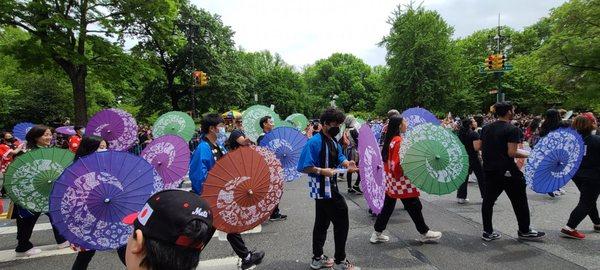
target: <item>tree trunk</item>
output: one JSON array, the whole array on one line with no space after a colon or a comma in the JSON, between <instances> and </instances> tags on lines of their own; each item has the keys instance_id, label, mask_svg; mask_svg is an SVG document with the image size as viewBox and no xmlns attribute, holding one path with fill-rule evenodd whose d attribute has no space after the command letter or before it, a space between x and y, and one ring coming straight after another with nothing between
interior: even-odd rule
<instances>
[{"instance_id":1,"label":"tree trunk","mask_svg":"<svg viewBox=\"0 0 600 270\"><path fill-rule=\"evenodd\" d=\"M84 65L80 65L71 72L69 74L73 90L74 114L74 124L79 125L85 126L88 120L87 111L86 85L87 67Z\"/></svg>"},{"instance_id":2,"label":"tree trunk","mask_svg":"<svg viewBox=\"0 0 600 270\"><path fill-rule=\"evenodd\" d=\"M171 100L172 109L176 111L179 111L179 95L177 91L178 90L174 88L174 76L167 76L167 92L169 93Z\"/></svg>"}]
</instances>

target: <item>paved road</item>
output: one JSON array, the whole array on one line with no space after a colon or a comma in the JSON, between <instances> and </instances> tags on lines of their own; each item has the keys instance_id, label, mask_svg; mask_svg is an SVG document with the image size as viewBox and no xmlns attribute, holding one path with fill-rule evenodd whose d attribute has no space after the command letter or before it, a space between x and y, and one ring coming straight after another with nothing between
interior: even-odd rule
<instances>
[{"instance_id":1,"label":"paved road","mask_svg":"<svg viewBox=\"0 0 600 270\"><path fill-rule=\"evenodd\" d=\"M551 199L547 196L530 193L529 199L532 216L532 225L541 230L545 230L550 235L542 242L523 242L516 240L516 221L509 202L505 195L501 196L495 207L495 227L505 235L501 240L489 243L484 242L479 238L482 230L480 212L481 200L477 198L476 184L469 184L471 203L466 205L458 205L454 198L455 194L440 196L423 195L424 214L428 225L433 229L440 230L445 234L439 244L424 245L415 240L419 236L412 222L399 202L387 228L392 241L385 244L373 245L368 242L374 221L366 212L366 203L362 197L354 195L347 196L350 215L350 228L347 248L348 258L364 269L542 269L600 269L600 233L592 233L589 218L583 222L580 229L588 235L588 239L582 241L559 238L558 233L578 199L576 188L570 184L566 187L567 194L557 199ZM244 236L248 246L254 249L266 250L267 254L263 264L256 269L309 269L308 265L311 255L311 235L314 218L314 202L308 198L306 179L287 184L281 205L282 211L290 216L286 222L267 222L260 227ZM47 249L40 258L15 259L12 250L16 244L14 221L0 220L0 269L69 269L76 256L68 250L56 250L47 217L42 217L32 239L34 243ZM223 270L236 268L237 260L227 242L215 237L203 253L199 269ZM124 269L114 252L98 252L89 269ZM324 250L329 255L333 255L333 238L331 230Z\"/></svg>"}]
</instances>

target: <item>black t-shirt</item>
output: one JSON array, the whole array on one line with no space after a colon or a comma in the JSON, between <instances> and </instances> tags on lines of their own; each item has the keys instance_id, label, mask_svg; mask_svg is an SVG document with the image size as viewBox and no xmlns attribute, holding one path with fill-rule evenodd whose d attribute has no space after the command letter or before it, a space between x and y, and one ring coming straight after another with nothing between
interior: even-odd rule
<instances>
[{"instance_id":1,"label":"black t-shirt","mask_svg":"<svg viewBox=\"0 0 600 270\"><path fill-rule=\"evenodd\" d=\"M236 129L232 131L228 139L227 145L229 150L231 151L236 149L240 147L241 146L237 141L238 138L242 137L246 137L244 132L242 130Z\"/></svg>"},{"instance_id":2,"label":"black t-shirt","mask_svg":"<svg viewBox=\"0 0 600 270\"><path fill-rule=\"evenodd\" d=\"M468 130L470 132L462 134L464 133L459 134L459 138L465 147L466 151L469 156L470 159L476 159L478 158L478 154L475 150L474 148L473 141L480 140L480 137L478 133L472 130Z\"/></svg>"},{"instance_id":3,"label":"black t-shirt","mask_svg":"<svg viewBox=\"0 0 600 270\"><path fill-rule=\"evenodd\" d=\"M578 177L600 179L600 136L596 135L590 135L585 137L584 136L585 149L584 156L582 160L581 164L575 176Z\"/></svg>"},{"instance_id":4,"label":"black t-shirt","mask_svg":"<svg viewBox=\"0 0 600 270\"><path fill-rule=\"evenodd\" d=\"M521 130L515 126L507 122L499 120L483 127L481 139L482 141L482 149L483 167L485 171L511 171L517 168L514 158L508 157L508 143L520 143L523 137Z\"/></svg>"}]
</instances>

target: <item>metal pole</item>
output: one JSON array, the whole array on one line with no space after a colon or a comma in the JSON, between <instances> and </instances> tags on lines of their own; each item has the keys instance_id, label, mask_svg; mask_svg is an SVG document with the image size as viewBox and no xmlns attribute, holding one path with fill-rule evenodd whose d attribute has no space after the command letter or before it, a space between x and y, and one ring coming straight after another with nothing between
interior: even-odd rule
<instances>
[{"instance_id":1,"label":"metal pole","mask_svg":"<svg viewBox=\"0 0 600 270\"><path fill-rule=\"evenodd\" d=\"M505 99L504 94L502 91L502 84L501 86L503 72L497 72L498 86L497 98L497 102L504 102ZM499 12L498 18L497 37L497 54L500 54L501 52L500 42L501 38L501 33L500 18L500 14Z\"/></svg>"},{"instance_id":2,"label":"metal pole","mask_svg":"<svg viewBox=\"0 0 600 270\"><path fill-rule=\"evenodd\" d=\"M195 67L194 60L194 50L192 45L193 39L194 34L195 36L195 29L192 29L192 33L193 34L189 35L188 42L188 46L190 47L191 51L192 72L192 83L190 87L191 97L192 114L192 118L195 119L196 115L195 95L194 86L194 82L193 73L195 70L194 65ZM190 25L190 26L195 27L195 25L191 24Z\"/></svg>"}]
</instances>

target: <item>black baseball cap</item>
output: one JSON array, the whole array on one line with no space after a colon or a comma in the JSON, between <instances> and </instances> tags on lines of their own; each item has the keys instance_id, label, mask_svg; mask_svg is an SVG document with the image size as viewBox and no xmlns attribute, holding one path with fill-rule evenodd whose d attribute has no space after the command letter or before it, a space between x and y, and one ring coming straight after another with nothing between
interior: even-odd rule
<instances>
[{"instance_id":1,"label":"black baseball cap","mask_svg":"<svg viewBox=\"0 0 600 270\"><path fill-rule=\"evenodd\" d=\"M141 211L128 215L123 219L123 223L133 225L135 229L140 229L145 237L187 248L202 250L214 232L212 228L212 216L208 203L198 195L191 192L180 190L166 190L157 193L150 197ZM194 220L199 220L207 224L209 229L201 242L193 243L183 232L188 223Z\"/></svg>"}]
</instances>

